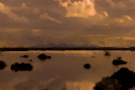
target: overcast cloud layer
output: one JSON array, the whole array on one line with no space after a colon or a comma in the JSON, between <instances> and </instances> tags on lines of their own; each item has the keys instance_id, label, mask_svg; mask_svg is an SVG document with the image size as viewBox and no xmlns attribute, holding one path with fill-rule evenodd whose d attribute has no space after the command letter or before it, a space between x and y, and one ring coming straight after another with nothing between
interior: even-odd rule
<instances>
[{"instance_id":1,"label":"overcast cloud layer","mask_svg":"<svg viewBox=\"0 0 135 90\"><path fill-rule=\"evenodd\" d=\"M1 0L0 3L0 47L23 47L21 46L30 47L47 47L60 46L60 47L67 46L73 47L83 46L81 47L90 46L109 46L126 47L135 46L135 0Z\"/></svg>"}]
</instances>

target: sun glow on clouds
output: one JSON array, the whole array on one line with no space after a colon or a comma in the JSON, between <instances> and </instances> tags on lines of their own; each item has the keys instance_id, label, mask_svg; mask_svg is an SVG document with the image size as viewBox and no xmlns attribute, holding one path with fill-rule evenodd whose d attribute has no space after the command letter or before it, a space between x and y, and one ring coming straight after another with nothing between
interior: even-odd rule
<instances>
[{"instance_id":1,"label":"sun glow on clouds","mask_svg":"<svg viewBox=\"0 0 135 90\"><path fill-rule=\"evenodd\" d=\"M96 13L94 0L85 0L77 1L65 0L67 1L58 0L58 2L59 2L61 6L65 8L67 12L66 15L66 17L73 17L86 18L90 16L94 16Z\"/></svg>"},{"instance_id":2,"label":"sun glow on clouds","mask_svg":"<svg viewBox=\"0 0 135 90\"><path fill-rule=\"evenodd\" d=\"M21 22L25 23L28 22L27 18L23 17L20 16L14 13L11 9L11 7L7 6L3 3L0 2L0 13L1 13L7 16L15 21L23 23Z\"/></svg>"}]
</instances>

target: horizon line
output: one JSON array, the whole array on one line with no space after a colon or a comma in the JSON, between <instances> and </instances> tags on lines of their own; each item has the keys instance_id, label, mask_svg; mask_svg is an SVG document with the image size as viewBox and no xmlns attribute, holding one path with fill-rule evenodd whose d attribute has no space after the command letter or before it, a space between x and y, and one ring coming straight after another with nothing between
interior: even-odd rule
<instances>
[{"instance_id":1,"label":"horizon line","mask_svg":"<svg viewBox=\"0 0 135 90\"><path fill-rule=\"evenodd\" d=\"M25 51L36 50L34 51L39 50L43 51L50 50L62 50L60 51L65 50L128 50L135 51L135 47L4 47L2 48L1 46L0 51Z\"/></svg>"}]
</instances>

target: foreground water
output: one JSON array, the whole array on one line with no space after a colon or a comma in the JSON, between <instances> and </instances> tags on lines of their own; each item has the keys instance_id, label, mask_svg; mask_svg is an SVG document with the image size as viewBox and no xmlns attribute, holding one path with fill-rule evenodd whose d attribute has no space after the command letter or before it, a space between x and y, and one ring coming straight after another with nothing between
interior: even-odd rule
<instances>
[{"instance_id":1,"label":"foreground water","mask_svg":"<svg viewBox=\"0 0 135 90\"><path fill-rule=\"evenodd\" d=\"M0 61L3 61L6 65L5 67L0 69L0 90L92 90L95 85L95 83L99 82L104 77L110 76L115 72L119 70L120 68L125 67L134 72L135 72L135 52L131 51L109 51L110 55L111 56L108 56L104 55L106 51L24 51L19 52L19 51L15 52L9 51L11 52L2 52L0 55ZM11 69L11 66L15 65L15 63L21 64L22 63L26 63L34 67L27 71L23 70L20 71ZM123 65L117 66L112 65L113 60L119 58L117 57L122 57L120 58L128 63ZM40 60L38 57L42 52L48 56L52 57L45 60ZM85 68L84 67L85 64L90 64L91 67L89 69ZM130 89L135 90L135 88Z\"/></svg>"}]
</instances>

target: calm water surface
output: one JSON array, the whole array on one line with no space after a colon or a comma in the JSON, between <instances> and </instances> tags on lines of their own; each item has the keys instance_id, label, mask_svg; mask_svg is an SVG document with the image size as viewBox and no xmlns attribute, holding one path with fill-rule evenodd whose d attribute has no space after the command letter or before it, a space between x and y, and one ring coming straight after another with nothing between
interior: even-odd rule
<instances>
[{"instance_id":1,"label":"calm water surface","mask_svg":"<svg viewBox=\"0 0 135 90\"><path fill-rule=\"evenodd\" d=\"M31 51L15 52L9 51L11 52L1 52L0 57L0 61L4 61L5 62L7 66L4 68L0 70L0 90L93 90L93 88L97 82L101 81L102 78L111 75L122 67L126 67L135 72L135 52L129 51L109 51L111 55L110 56L106 56L104 55L105 51ZM33 69L30 71L21 71L15 72L11 69L11 65L17 63L27 63L32 65ZM125 65L121 65L117 67L112 64L112 61L120 56L122 60L129 62ZM42 53L52 57L51 59L42 60L42 62L37 56ZM83 68L84 64L90 64L92 68L88 69ZM24 55L28 55L29 57L27 58L19 57ZM135 88L133 89L130 90L135 90Z\"/></svg>"}]
</instances>

